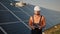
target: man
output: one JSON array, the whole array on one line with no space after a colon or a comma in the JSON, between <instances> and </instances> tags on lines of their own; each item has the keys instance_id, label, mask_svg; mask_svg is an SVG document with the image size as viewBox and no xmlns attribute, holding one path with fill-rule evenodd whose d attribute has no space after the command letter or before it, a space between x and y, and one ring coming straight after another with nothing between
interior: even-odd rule
<instances>
[{"instance_id":1,"label":"man","mask_svg":"<svg viewBox=\"0 0 60 34\"><path fill-rule=\"evenodd\" d=\"M41 10L39 6L35 6L34 9L34 15L30 17L29 22L29 26L30 26L32 30L31 29L31 34L42 34L42 28L44 28L46 24L45 21L45 17L40 14L40 10Z\"/></svg>"}]
</instances>

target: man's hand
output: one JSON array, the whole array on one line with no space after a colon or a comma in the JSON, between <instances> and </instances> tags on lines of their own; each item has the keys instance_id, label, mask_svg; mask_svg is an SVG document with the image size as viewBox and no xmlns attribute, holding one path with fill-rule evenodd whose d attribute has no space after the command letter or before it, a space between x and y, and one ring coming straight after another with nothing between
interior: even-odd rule
<instances>
[{"instance_id":1,"label":"man's hand","mask_svg":"<svg viewBox=\"0 0 60 34\"><path fill-rule=\"evenodd\" d=\"M30 27L34 30L35 29L34 26L32 26Z\"/></svg>"},{"instance_id":2,"label":"man's hand","mask_svg":"<svg viewBox=\"0 0 60 34\"><path fill-rule=\"evenodd\" d=\"M39 28L40 29L42 29L41 25Z\"/></svg>"}]
</instances>

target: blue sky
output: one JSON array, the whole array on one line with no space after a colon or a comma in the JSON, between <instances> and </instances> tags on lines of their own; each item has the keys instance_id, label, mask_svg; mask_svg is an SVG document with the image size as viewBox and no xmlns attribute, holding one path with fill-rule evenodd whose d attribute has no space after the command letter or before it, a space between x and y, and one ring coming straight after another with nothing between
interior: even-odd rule
<instances>
[{"instance_id":1,"label":"blue sky","mask_svg":"<svg viewBox=\"0 0 60 34\"><path fill-rule=\"evenodd\" d=\"M28 3L35 5L38 5L45 8L53 10L60 11L60 0L16 0L18 1L22 1Z\"/></svg>"}]
</instances>

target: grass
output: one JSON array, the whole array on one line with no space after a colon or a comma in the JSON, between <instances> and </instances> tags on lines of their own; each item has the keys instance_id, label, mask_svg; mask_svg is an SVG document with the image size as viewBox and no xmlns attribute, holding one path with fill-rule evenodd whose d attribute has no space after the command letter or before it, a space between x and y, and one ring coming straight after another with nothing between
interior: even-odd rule
<instances>
[{"instance_id":1,"label":"grass","mask_svg":"<svg viewBox=\"0 0 60 34\"><path fill-rule=\"evenodd\" d=\"M53 34L60 34L60 29L54 32L51 33Z\"/></svg>"},{"instance_id":2,"label":"grass","mask_svg":"<svg viewBox=\"0 0 60 34\"><path fill-rule=\"evenodd\" d=\"M60 24L58 24L44 31L45 34L60 34Z\"/></svg>"}]
</instances>

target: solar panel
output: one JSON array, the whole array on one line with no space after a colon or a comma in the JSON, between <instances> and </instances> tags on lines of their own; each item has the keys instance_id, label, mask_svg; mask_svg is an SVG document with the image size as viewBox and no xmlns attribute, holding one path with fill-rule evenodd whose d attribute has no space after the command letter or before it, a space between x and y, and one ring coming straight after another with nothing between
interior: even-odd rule
<instances>
[{"instance_id":1,"label":"solar panel","mask_svg":"<svg viewBox=\"0 0 60 34\"><path fill-rule=\"evenodd\" d=\"M1 31L0 29L0 34L5 34Z\"/></svg>"},{"instance_id":2,"label":"solar panel","mask_svg":"<svg viewBox=\"0 0 60 34\"><path fill-rule=\"evenodd\" d=\"M30 29L27 28L29 28L28 23L29 17L33 15L34 11L33 13L34 9L33 11L34 7L34 5L31 5L29 4L23 7L15 7L10 5L11 1L9 0L0 0L0 8L1 6L0 11L0 26L9 34L30 34ZM46 18L46 29L47 29L55 25L59 23L60 22L60 18L59 20L60 16L59 17L60 13L60 12L54 11L49 9L49 10L45 8L41 7L41 14L45 16ZM57 22L58 22L58 23L57 23Z\"/></svg>"},{"instance_id":3,"label":"solar panel","mask_svg":"<svg viewBox=\"0 0 60 34\"><path fill-rule=\"evenodd\" d=\"M0 5L0 10L6 10L1 4Z\"/></svg>"}]
</instances>

